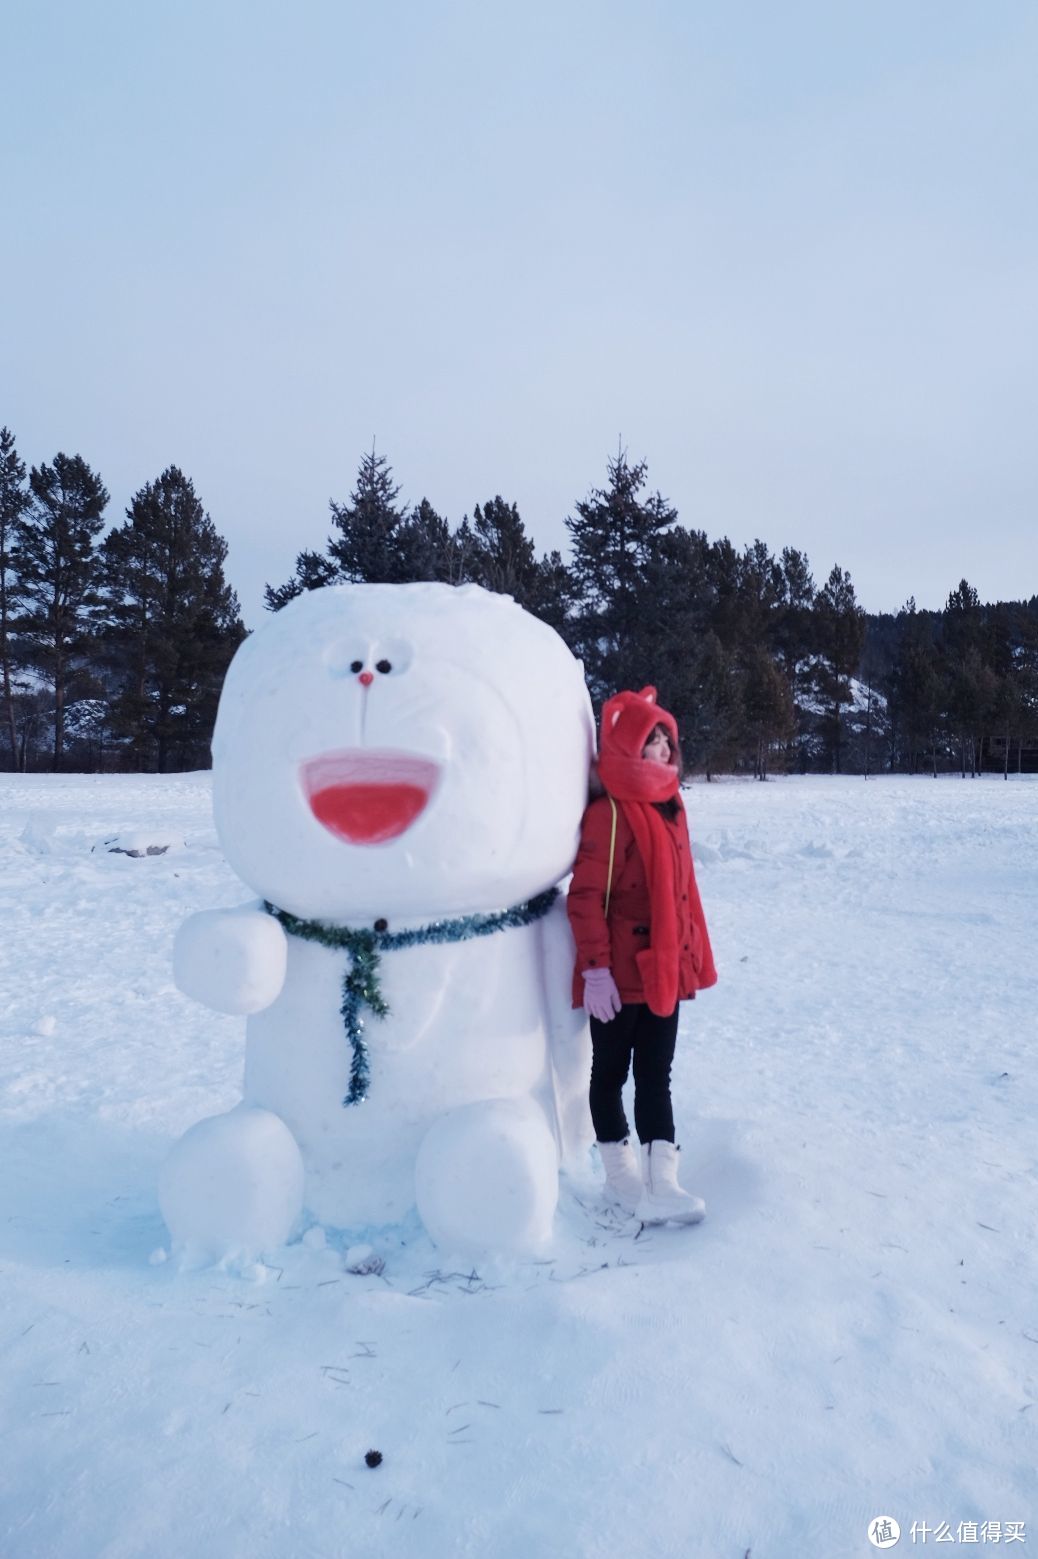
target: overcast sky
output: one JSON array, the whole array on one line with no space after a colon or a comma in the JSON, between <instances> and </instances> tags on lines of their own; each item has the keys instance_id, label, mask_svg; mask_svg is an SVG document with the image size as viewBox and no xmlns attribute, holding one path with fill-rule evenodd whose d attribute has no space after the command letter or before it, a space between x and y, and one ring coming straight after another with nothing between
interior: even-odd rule
<instances>
[{"instance_id":1,"label":"overcast sky","mask_svg":"<svg viewBox=\"0 0 1038 1559\"><path fill-rule=\"evenodd\" d=\"M819 583L839 561L868 610L894 610L909 596L936 607L964 574L987 600L1038 593L1038 331L1038 10L1023 0L630 0L369 0L236 0L3 0L0 411L28 464L79 451L106 480L116 523L135 489L174 462L188 474L230 548L228 569L250 626L262 616L262 584L286 579L299 548L324 546L329 496L345 499L374 436L410 503L425 496L453 522L496 492L516 502L539 548L566 547L565 515L604 475L619 436L690 527L807 551Z\"/></svg>"}]
</instances>

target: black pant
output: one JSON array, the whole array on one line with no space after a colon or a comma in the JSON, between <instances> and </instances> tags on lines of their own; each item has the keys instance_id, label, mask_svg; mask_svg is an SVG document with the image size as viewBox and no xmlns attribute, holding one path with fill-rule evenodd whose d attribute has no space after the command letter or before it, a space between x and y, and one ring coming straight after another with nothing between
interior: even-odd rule
<instances>
[{"instance_id":1,"label":"black pant","mask_svg":"<svg viewBox=\"0 0 1038 1559\"><path fill-rule=\"evenodd\" d=\"M622 1102L622 1092L633 1056L635 1090L634 1107L636 1133L642 1143L658 1140L674 1142L675 1134L670 1092L670 1076L678 1025L678 1008L669 1017L657 1017L645 1003L623 1004L620 1013L606 1024L592 1017L590 1023L593 1052L589 1103L597 1139L602 1142L621 1141L630 1134Z\"/></svg>"}]
</instances>

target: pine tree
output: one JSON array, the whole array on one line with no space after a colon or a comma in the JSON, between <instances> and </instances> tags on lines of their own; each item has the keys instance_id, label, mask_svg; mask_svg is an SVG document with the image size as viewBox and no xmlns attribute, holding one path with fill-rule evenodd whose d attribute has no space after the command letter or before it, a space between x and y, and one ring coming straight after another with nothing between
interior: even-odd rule
<instances>
[{"instance_id":1,"label":"pine tree","mask_svg":"<svg viewBox=\"0 0 1038 1559\"><path fill-rule=\"evenodd\" d=\"M109 496L101 480L79 455L57 454L52 465L42 464L30 472L31 499L26 518L16 521L12 562L21 582L23 609L16 626L24 636L32 663L50 680L53 690L54 747L53 766L56 771L62 761L66 706L72 677L82 662L89 636L91 608L96 604L97 555L94 542L103 525L103 514Z\"/></svg>"},{"instance_id":2,"label":"pine tree","mask_svg":"<svg viewBox=\"0 0 1038 1559\"><path fill-rule=\"evenodd\" d=\"M850 679L858 672L864 639L864 611L858 606L850 574L836 565L814 599L820 654L818 673L819 690L828 707L828 746L833 773L841 773L842 753L842 708L851 701Z\"/></svg>"},{"instance_id":3,"label":"pine tree","mask_svg":"<svg viewBox=\"0 0 1038 1559\"><path fill-rule=\"evenodd\" d=\"M742 692L744 713L752 743L754 778L767 780L771 748L775 743L785 741L793 729L794 720L793 705L788 683L764 645L758 645L749 655L744 673Z\"/></svg>"},{"instance_id":4,"label":"pine tree","mask_svg":"<svg viewBox=\"0 0 1038 1559\"><path fill-rule=\"evenodd\" d=\"M798 766L803 772L807 765L807 699L809 688L811 657L816 653L814 607L816 590L807 555L786 546L781 553L782 593L776 628L775 644L789 688L794 710L793 745L798 754Z\"/></svg>"},{"instance_id":5,"label":"pine tree","mask_svg":"<svg viewBox=\"0 0 1038 1559\"><path fill-rule=\"evenodd\" d=\"M571 615L576 596L576 587L571 574L558 550L553 550L542 557L537 564L530 598L526 604L529 611L553 628L573 650L577 647Z\"/></svg>"},{"instance_id":6,"label":"pine tree","mask_svg":"<svg viewBox=\"0 0 1038 1559\"><path fill-rule=\"evenodd\" d=\"M977 772L978 742L986 719L991 715L995 696L995 678L990 663L992 647L978 593L964 577L949 595L942 618L941 641L948 695L947 710L949 728L959 742L962 774L965 778L967 763L974 778Z\"/></svg>"},{"instance_id":7,"label":"pine tree","mask_svg":"<svg viewBox=\"0 0 1038 1559\"><path fill-rule=\"evenodd\" d=\"M727 652L736 655L742 642L742 616L743 604L740 593L742 566L740 556L728 537L723 537L710 544L707 559L712 599L710 626Z\"/></svg>"},{"instance_id":8,"label":"pine tree","mask_svg":"<svg viewBox=\"0 0 1038 1559\"><path fill-rule=\"evenodd\" d=\"M482 506L477 504L473 512L472 530L475 540L474 569L479 583L489 590L512 596L519 605L526 606L535 588L537 565L533 542L528 536L515 503L509 504L498 494Z\"/></svg>"},{"instance_id":9,"label":"pine tree","mask_svg":"<svg viewBox=\"0 0 1038 1559\"><path fill-rule=\"evenodd\" d=\"M701 666L695 651L709 627L713 602L707 562L709 547L705 534L676 525L650 539L640 580L639 642L646 646L646 660L640 669L643 679L657 686L660 702L674 714L684 741L683 755L690 764L698 761L698 750L690 740L692 718L702 702Z\"/></svg>"},{"instance_id":10,"label":"pine tree","mask_svg":"<svg viewBox=\"0 0 1038 1559\"><path fill-rule=\"evenodd\" d=\"M334 530L328 541L326 554L304 549L297 557L293 576L283 586L265 586L266 608L276 611L302 592L338 582L401 582L438 579L457 583L458 557L447 525L425 498L407 515L398 505L399 488L394 484L387 459L373 451L362 458L354 488L347 503L330 501Z\"/></svg>"},{"instance_id":11,"label":"pine tree","mask_svg":"<svg viewBox=\"0 0 1038 1559\"><path fill-rule=\"evenodd\" d=\"M1038 726L1038 616L1035 612L1035 603L1000 603L989 611L989 629L993 651L992 666L998 682L995 704L996 728L1004 745L1002 768L1007 778L1011 762L1010 747L1015 740L1017 769L1021 765L1025 740L1032 745Z\"/></svg>"},{"instance_id":12,"label":"pine tree","mask_svg":"<svg viewBox=\"0 0 1038 1559\"><path fill-rule=\"evenodd\" d=\"M339 579L353 582L398 582L406 571L400 552L398 533L404 522L404 515L397 505L399 489L394 483L387 458L373 451L362 458L355 486L347 504L330 503L335 531L328 541L328 556L337 567Z\"/></svg>"},{"instance_id":13,"label":"pine tree","mask_svg":"<svg viewBox=\"0 0 1038 1559\"><path fill-rule=\"evenodd\" d=\"M397 529L396 536L400 580L451 582L452 559L452 539L449 525L424 496Z\"/></svg>"},{"instance_id":14,"label":"pine tree","mask_svg":"<svg viewBox=\"0 0 1038 1559\"><path fill-rule=\"evenodd\" d=\"M278 611L291 600L305 591L318 588L336 582L339 576L337 567L322 554L309 550L304 550L297 556L294 574L286 584L278 587L267 585L264 591L265 604L269 611Z\"/></svg>"},{"instance_id":15,"label":"pine tree","mask_svg":"<svg viewBox=\"0 0 1038 1559\"><path fill-rule=\"evenodd\" d=\"M447 555L445 582L455 585L479 582L480 560L478 542L467 516L464 516L450 537Z\"/></svg>"},{"instance_id":16,"label":"pine tree","mask_svg":"<svg viewBox=\"0 0 1038 1559\"><path fill-rule=\"evenodd\" d=\"M951 663L948 685L948 714L950 727L959 740L962 775L964 779L968 765L972 778L977 776L984 730L997 719L997 678L977 646L970 646Z\"/></svg>"},{"instance_id":17,"label":"pine tree","mask_svg":"<svg viewBox=\"0 0 1038 1559\"><path fill-rule=\"evenodd\" d=\"M13 433L5 427L0 430L0 669L2 680L5 725L10 746L12 767L17 767L17 740L12 683L12 676L16 663L12 630L21 594L20 583L13 567L13 551L16 528L31 500L25 484L26 467L17 454Z\"/></svg>"},{"instance_id":18,"label":"pine tree","mask_svg":"<svg viewBox=\"0 0 1038 1559\"><path fill-rule=\"evenodd\" d=\"M815 586L807 555L797 550L787 547L781 553L782 595L783 612L780 621L779 647L789 679L794 681L798 664L811 653L811 626L810 619L815 593Z\"/></svg>"},{"instance_id":19,"label":"pine tree","mask_svg":"<svg viewBox=\"0 0 1038 1559\"><path fill-rule=\"evenodd\" d=\"M733 762L743 729L744 709L740 680L730 652L725 648L716 632L710 629L693 646L687 660L689 682L694 691L694 701L680 724L686 761L696 768L702 768L708 780Z\"/></svg>"},{"instance_id":20,"label":"pine tree","mask_svg":"<svg viewBox=\"0 0 1038 1559\"><path fill-rule=\"evenodd\" d=\"M575 630L593 695L599 702L618 687L637 687L648 681L654 657L646 620L646 573L654 540L675 525L678 512L657 492L643 499L639 496L648 479L645 461L629 466L625 450L608 462L608 487L593 490L588 498L575 505L576 515L565 520L573 545L572 573L579 601Z\"/></svg>"},{"instance_id":21,"label":"pine tree","mask_svg":"<svg viewBox=\"0 0 1038 1559\"><path fill-rule=\"evenodd\" d=\"M223 576L227 546L203 508L191 481L174 465L134 494L125 522L104 539L104 606L110 662L121 686L113 710L115 731L128 739L137 765L166 772L172 767L205 763L224 672L244 634L236 596Z\"/></svg>"},{"instance_id":22,"label":"pine tree","mask_svg":"<svg viewBox=\"0 0 1038 1559\"><path fill-rule=\"evenodd\" d=\"M941 683L929 614L918 612L914 597L910 597L897 616L898 637L888 682L888 703L895 751L900 751L911 773L917 772L920 755L930 748L933 770L936 774L937 729L941 704Z\"/></svg>"},{"instance_id":23,"label":"pine tree","mask_svg":"<svg viewBox=\"0 0 1038 1559\"><path fill-rule=\"evenodd\" d=\"M955 589L950 592L945 606L942 627L942 640L946 648L955 656L964 657L969 650L979 648L983 636L984 616L977 590L964 577Z\"/></svg>"},{"instance_id":24,"label":"pine tree","mask_svg":"<svg viewBox=\"0 0 1038 1559\"><path fill-rule=\"evenodd\" d=\"M771 651L777 644L780 613L784 597L784 580L782 570L763 541L757 539L744 549L739 572L739 596L741 604L741 636L747 656L761 647Z\"/></svg>"}]
</instances>

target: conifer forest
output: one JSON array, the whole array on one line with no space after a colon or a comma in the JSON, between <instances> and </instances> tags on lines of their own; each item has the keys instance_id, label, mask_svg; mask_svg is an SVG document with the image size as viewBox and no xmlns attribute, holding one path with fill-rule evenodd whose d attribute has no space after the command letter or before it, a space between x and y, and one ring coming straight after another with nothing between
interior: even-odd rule
<instances>
[{"instance_id":1,"label":"conifer forest","mask_svg":"<svg viewBox=\"0 0 1038 1559\"><path fill-rule=\"evenodd\" d=\"M335 582L439 581L503 592L556 629L582 660L596 708L614 689L653 683L679 721L686 769L699 775L797 773L1004 774L1038 770L1038 597L986 604L965 578L952 585L942 609L922 610L911 597L896 614L870 614L858 600L850 574L837 564L820 580L803 552L786 545L777 556L760 539L742 548L682 524L677 511L649 482L647 466L620 449L607 463L604 483L574 502L566 521L571 557L555 551L539 556L516 504L496 494L452 524L426 498L406 508L385 455L364 454L348 499L330 501L330 533L324 551L301 550L289 580L267 585L266 607L275 612L304 590ZM81 455L60 454L28 470L10 430L0 428L0 769L168 772L205 767L224 672L246 631L225 570L227 547L186 473L171 465L135 492L122 523L111 524L104 480Z\"/></svg>"}]
</instances>

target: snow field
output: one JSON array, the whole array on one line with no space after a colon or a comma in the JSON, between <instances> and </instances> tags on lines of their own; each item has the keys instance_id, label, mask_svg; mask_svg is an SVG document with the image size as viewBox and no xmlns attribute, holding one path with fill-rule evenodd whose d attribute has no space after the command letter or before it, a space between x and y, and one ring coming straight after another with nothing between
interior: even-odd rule
<instances>
[{"instance_id":1,"label":"snow field","mask_svg":"<svg viewBox=\"0 0 1038 1559\"><path fill-rule=\"evenodd\" d=\"M1038 787L1033 781L880 778L696 784L685 795L721 983L685 1007L674 1086L684 1182L708 1202L703 1226L643 1231L599 1205L594 1171L565 1183L554 1246L544 1262L457 1262L432 1246L415 1218L396 1228L316 1232L251 1273L181 1272L149 1256L169 1243L155 1199L159 1167L176 1137L239 1098L244 1022L195 1007L171 985L171 937L185 913L249 898L215 847L208 776L0 777L0 1358L0 1553L7 1559L211 1559L354 1555L660 1555L776 1559L868 1553L868 1520L1026 1520L1034 1542L1038 1339L1033 937ZM93 849L113 833L142 830L171 849L140 860ZM363 1240L387 1262L382 1276L345 1273L343 1250ZM384 1452L381 1468L363 1465L369 1446Z\"/></svg>"}]
</instances>

